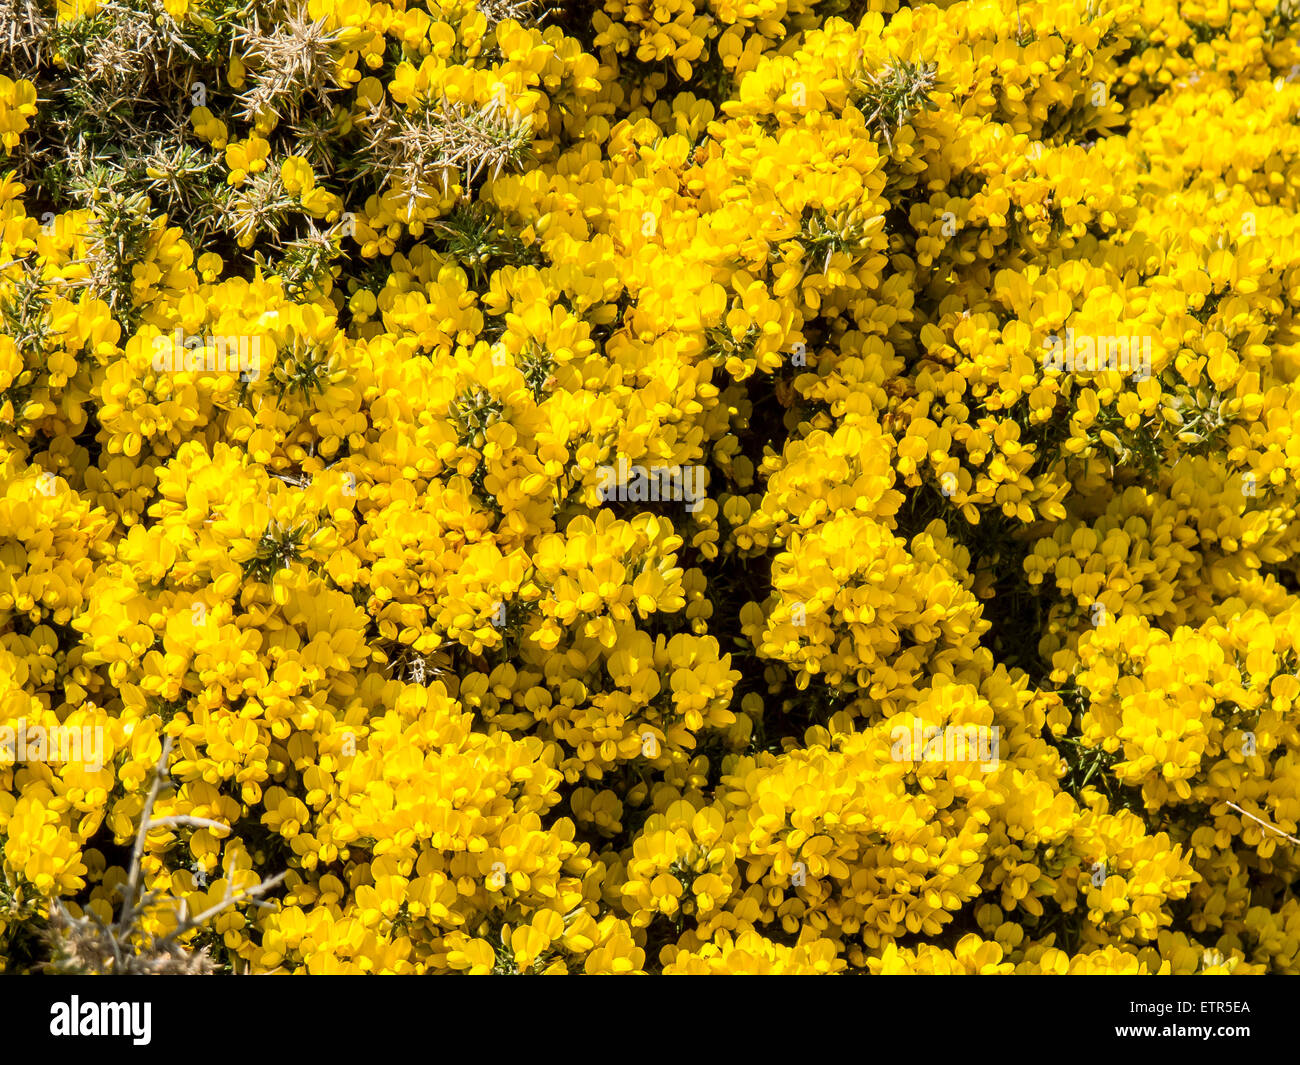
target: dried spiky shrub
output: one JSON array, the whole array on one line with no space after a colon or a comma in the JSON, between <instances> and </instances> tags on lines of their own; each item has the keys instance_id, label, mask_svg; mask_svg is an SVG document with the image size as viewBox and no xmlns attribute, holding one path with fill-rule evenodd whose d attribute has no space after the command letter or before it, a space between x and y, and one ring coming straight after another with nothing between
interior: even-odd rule
<instances>
[{"instance_id":1,"label":"dried spiky shrub","mask_svg":"<svg viewBox=\"0 0 1300 1065\"><path fill-rule=\"evenodd\" d=\"M287 124L287 128L292 137L292 152L306 159L316 173L328 175L333 173L337 167L337 145L343 135L340 120L341 109L323 107L304 112L301 116Z\"/></svg>"},{"instance_id":2,"label":"dried spiky shrub","mask_svg":"<svg viewBox=\"0 0 1300 1065\"><path fill-rule=\"evenodd\" d=\"M159 829L202 828L228 833L228 826L203 818L188 816L152 817L160 791L169 785L166 766L171 744L167 739L156 767L135 839L122 908L116 921L109 924L92 911L78 917L57 900L51 901L47 926L43 934L50 957L44 968L51 973L94 975L205 975L218 971L206 948L190 949L181 940L229 907L244 903L266 906L259 898L275 887L285 876L284 872L245 891L230 895L202 913L190 916L182 908L175 927L164 936L153 936L140 927L141 917L159 901L155 893L142 891L141 863L148 833Z\"/></svg>"},{"instance_id":3,"label":"dried spiky shrub","mask_svg":"<svg viewBox=\"0 0 1300 1065\"><path fill-rule=\"evenodd\" d=\"M41 0L0 0L0 61L19 70L33 67L41 58L50 36L52 27L52 15Z\"/></svg>"},{"instance_id":4,"label":"dried spiky shrub","mask_svg":"<svg viewBox=\"0 0 1300 1065\"><path fill-rule=\"evenodd\" d=\"M522 169L529 157L532 130L528 119L499 100L478 106L450 102L445 98L409 112L394 107L385 99L370 107L360 124L366 137L364 169L415 203L425 199L433 176L448 188L454 176L461 175L466 189L485 172L495 177L504 171Z\"/></svg>"},{"instance_id":5,"label":"dried spiky shrub","mask_svg":"<svg viewBox=\"0 0 1300 1065\"><path fill-rule=\"evenodd\" d=\"M542 9L541 0L476 0L476 10L486 18L489 29L506 20L512 20L522 25L538 25L552 12L550 8Z\"/></svg>"},{"instance_id":6,"label":"dried spiky shrub","mask_svg":"<svg viewBox=\"0 0 1300 1065\"><path fill-rule=\"evenodd\" d=\"M34 131L14 158L20 178L36 199L59 211L73 207L94 209L90 194L107 181L148 194L156 215L165 213L200 237L212 229L211 198L221 178L214 170L218 155L196 140L187 123L196 87L218 82L216 59L230 33L217 26L215 31L172 16L159 0L109 0L91 13L55 24L52 9L36 8L36 16L46 18L47 42L28 46L23 56L28 69L21 72L35 82L41 103ZM0 0L11 6L38 0ZM6 32L0 19L0 43Z\"/></svg>"},{"instance_id":7,"label":"dried spiky shrub","mask_svg":"<svg viewBox=\"0 0 1300 1065\"><path fill-rule=\"evenodd\" d=\"M45 935L50 955L46 970L56 974L108 975L209 975L217 970L205 947L191 952L173 941L155 942L144 948L132 948L123 942L114 927L99 921L93 912L83 918L74 916L56 900L51 904L48 924Z\"/></svg>"},{"instance_id":8,"label":"dried spiky shrub","mask_svg":"<svg viewBox=\"0 0 1300 1065\"><path fill-rule=\"evenodd\" d=\"M305 99L312 98L317 104L336 87L332 82L338 57L344 51L343 30L327 31L325 19L312 19L305 4L275 4L266 12L250 11L251 24L240 28L236 36L236 45L251 69L250 87L240 98L243 117L251 119L267 111L297 121Z\"/></svg>"},{"instance_id":9,"label":"dried spiky shrub","mask_svg":"<svg viewBox=\"0 0 1300 1065\"><path fill-rule=\"evenodd\" d=\"M158 0L105 0L94 13L59 28L55 37L72 73L72 91L98 104L143 100L148 90L160 83L181 76L186 65L200 61L202 56L187 32Z\"/></svg>"}]
</instances>

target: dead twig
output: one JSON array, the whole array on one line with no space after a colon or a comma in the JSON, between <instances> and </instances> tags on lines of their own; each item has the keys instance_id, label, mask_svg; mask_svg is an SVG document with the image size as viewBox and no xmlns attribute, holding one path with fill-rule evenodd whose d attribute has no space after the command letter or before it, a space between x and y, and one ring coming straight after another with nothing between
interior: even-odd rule
<instances>
[{"instance_id":1,"label":"dead twig","mask_svg":"<svg viewBox=\"0 0 1300 1065\"><path fill-rule=\"evenodd\" d=\"M116 922L107 921L94 911L77 918L56 899L51 903L49 928L45 934L53 957L47 968L62 972L134 974L207 974L216 970L206 948L191 950L179 941L224 911L247 902L264 908L272 905L261 898L286 879L286 871L236 893L229 884L224 899L194 916L188 916L185 899L181 899L175 928L160 938L142 935L138 918L161 901L158 892L142 890L142 865L147 838L152 831L182 828L205 829L230 834L232 827L211 819L189 815L152 816L160 793L170 784L166 767L172 745L171 738L163 738L161 755L154 769L133 845L121 910Z\"/></svg>"},{"instance_id":2,"label":"dead twig","mask_svg":"<svg viewBox=\"0 0 1300 1065\"><path fill-rule=\"evenodd\" d=\"M1226 805L1243 816L1253 821L1293 844L1300 845L1300 840L1293 836L1289 835L1255 815L1248 812L1238 805L1229 801Z\"/></svg>"}]
</instances>

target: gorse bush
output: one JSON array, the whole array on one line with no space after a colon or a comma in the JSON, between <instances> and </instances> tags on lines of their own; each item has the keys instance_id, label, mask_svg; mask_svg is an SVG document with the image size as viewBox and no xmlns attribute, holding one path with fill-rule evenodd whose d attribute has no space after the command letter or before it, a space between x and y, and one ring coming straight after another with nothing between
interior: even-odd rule
<instances>
[{"instance_id":1,"label":"gorse bush","mask_svg":"<svg viewBox=\"0 0 1300 1065\"><path fill-rule=\"evenodd\" d=\"M623 973L1300 973L1300 325L1300 30L1291 3L1077 0L901 5L890 0L569 0L392 0L0 0L0 960L7 971ZM30 737L58 727L100 730L104 765L53 758Z\"/></svg>"}]
</instances>

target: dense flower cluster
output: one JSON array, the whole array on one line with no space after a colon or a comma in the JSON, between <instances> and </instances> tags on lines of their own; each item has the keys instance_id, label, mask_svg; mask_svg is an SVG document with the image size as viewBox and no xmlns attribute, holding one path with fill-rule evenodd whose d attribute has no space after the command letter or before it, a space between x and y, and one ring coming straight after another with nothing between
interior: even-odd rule
<instances>
[{"instance_id":1,"label":"dense flower cluster","mask_svg":"<svg viewBox=\"0 0 1300 1065\"><path fill-rule=\"evenodd\" d=\"M150 894L132 951L171 931L215 968L252 973L1300 973L1300 352L1300 8L1289 0L1030 0L916 4L837 0L447 0L0 0L0 970L72 966L57 929L120 912L143 820L142 888ZM101 737L102 760L32 757L25 738L66 728ZM645 470L701 475L702 499L630 490ZM258 906L237 898L199 929L180 924L284 872Z\"/></svg>"}]
</instances>

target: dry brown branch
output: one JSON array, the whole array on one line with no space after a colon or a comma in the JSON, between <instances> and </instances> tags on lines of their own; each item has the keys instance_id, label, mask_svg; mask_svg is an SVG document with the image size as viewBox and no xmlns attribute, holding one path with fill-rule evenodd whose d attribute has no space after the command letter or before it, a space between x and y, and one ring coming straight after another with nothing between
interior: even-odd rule
<instances>
[{"instance_id":1,"label":"dry brown branch","mask_svg":"<svg viewBox=\"0 0 1300 1065\"><path fill-rule=\"evenodd\" d=\"M1300 839L1283 832L1279 829L1255 815L1250 813L1235 803L1228 801L1226 805L1243 816L1257 823L1272 832L1294 844L1300 845Z\"/></svg>"},{"instance_id":2,"label":"dry brown branch","mask_svg":"<svg viewBox=\"0 0 1300 1065\"><path fill-rule=\"evenodd\" d=\"M99 974L208 974L217 969L205 948L191 950L179 941L227 909L247 902L262 907L273 905L260 899L285 879L284 872L236 893L227 888L226 898L197 915L188 917L183 899L176 927L161 938L146 935L139 927L139 918L160 900L156 891L141 892L142 864L147 837L153 831L188 827L231 832L231 827L207 818L186 815L152 816L157 800L168 783L167 762L171 747L171 739L166 737L152 776L132 850L121 910L117 922L107 923L93 910L78 918L57 900L52 901L46 937L52 953L51 971Z\"/></svg>"}]
</instances>

